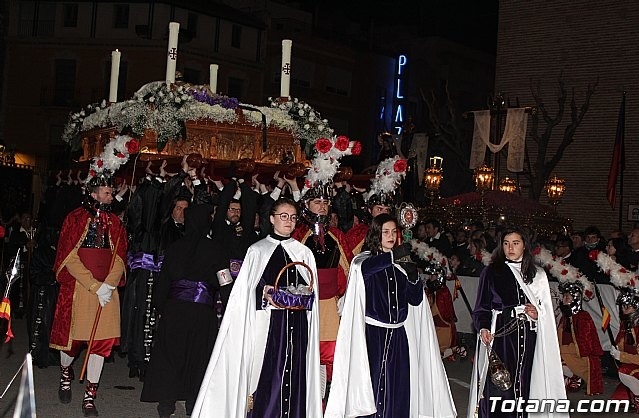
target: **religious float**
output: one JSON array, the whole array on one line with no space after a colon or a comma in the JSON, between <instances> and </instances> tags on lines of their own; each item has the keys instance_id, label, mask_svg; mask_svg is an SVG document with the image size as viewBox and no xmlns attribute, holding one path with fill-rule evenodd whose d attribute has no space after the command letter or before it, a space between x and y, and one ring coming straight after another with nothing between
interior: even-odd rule
<instances>
[{"instance_id":1,"label":"religious float","mask_svg":"<svg viewBox=\"0 0 639 418\"><path fill-rule=\"evenodd\" d=\"M270 106L256 106L239 102L238 99L217 93L217 64L210 65L210 83L206 85L192 85L176 79L177 44L179 23L170 22L166 80L151 82L141 87L130 99L118 102L117 97L120 51L113 51L109 100L89 105L81 111L71 114L63 133L63 140L70 144L72 150L80 152L79 160L80 168L90 162L89 176L95 167L116 170L128 162L129 155L138 154L141 161L165 160L174 168L185 155L200 155L202 166L209 168L209 175L213 175L212 169L225 170L231 165L247 173L254 172L283 170L290 176L297 177L302 176L319 138L334 136L334 131L314 108L303 101L289 97L290 80L291 40L282 40L282 79L279 98L269 98ZM118 145L123 136L132 138L135 142L126 141ZM130 171L130 162L124 171Z\"/></svg>"}]
</instances>

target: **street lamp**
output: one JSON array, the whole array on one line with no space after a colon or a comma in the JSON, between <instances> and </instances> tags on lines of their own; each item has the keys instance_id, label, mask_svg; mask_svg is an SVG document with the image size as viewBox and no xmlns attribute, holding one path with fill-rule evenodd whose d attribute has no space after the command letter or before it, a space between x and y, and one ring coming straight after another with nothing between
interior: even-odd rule
<instances>
[{"instance_id":1,"label":"street lamp","mask_svg":"<svg viewBox=\"0 0 639 418\"><path fill-rule=\"evenodd\" d=\"M483 194L486 190L491 190L493 186L494 173L494 169L484 164L484 165L476 168L474 173L474 177L477 190Z\"/></svg>"},{"instance_id":2,"label":"street lamp","mask_svg":"<svg viewBox=\"0 0 639 418\"><path fill-rule=\"evenodd\" d=\"M508 193L513 193L517 192L518 188L518 186L516 180L508 177L505 177L500 181L499 188L500 191Z\"/></svg>"},{"instance_id":3,"label":"street lamp","mask_svg":"<svg viewBox=\"0 0 639 418\"><path fill-rule=\"evenodd\" d=\"M443 158L441 157L435 156L430 158L430 167L425 170L424 179L424 184L429 194L430 199L430 203L433 204L436 197L439 191L440 184L443 177L443 168L442 170Z\"/></svg>"},{"instance_id":4,"label":"street lamp","mask_svg":"<svg viewBox=\"0 0 639 418\"><path fill-rule=\"evenodd\" d=\"M546 181L545 187L547 196L549 200L554 207L556 209L565 192L565 180L554 176Z\"/></svg>"}]
</instances>

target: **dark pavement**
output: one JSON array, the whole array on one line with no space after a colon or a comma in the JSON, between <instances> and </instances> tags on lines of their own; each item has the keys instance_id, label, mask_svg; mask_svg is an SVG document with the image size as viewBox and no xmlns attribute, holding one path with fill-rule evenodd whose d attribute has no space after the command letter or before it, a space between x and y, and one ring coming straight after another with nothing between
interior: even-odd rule
<instances>
[{"instance_id":1,"label":"dark pavement","mask_svg":"<svg viewBox=\"0 0 639 418\"><path fill-rule=\"evenodd\" d=\"M150 418L157 417L156 404L143 403L139 401L142 384L138 379L128 377L128 369L125 358L121 358L116 354L114 363L106 363L103 372L96 402L101 418ZM34 373L37 416L43 418L69 418L82 417L81 404L84 388L77 380L72 384L73 398L71 404L60 404L57 395L59 368L55 366L42 369L34 368ZM23 361L27 346L26 324L24 319L13 320L13 327L16 337L13 343L14 354L7 358L8 346L4 344L0 349L0 393L2 392ZM472 363L468 358L466 361L445 362L459 418L466 416L469 385ZM12 418L18 391L19 376L11 388L0 402L0 418ZM617 386L618 380L606 377L604 381L606 394L587 398L587 399L608 399ZM602 418L615 417L619 415L614 413L580 414L574 413L573 417L597 416ZM179 402L174 417L181 418L186 416L183 402ZM586 398L585 391L568 395L574 401ZM76 376L79 376L82 363L78 358L75 365Z\"/></svg>"}]
</instances>

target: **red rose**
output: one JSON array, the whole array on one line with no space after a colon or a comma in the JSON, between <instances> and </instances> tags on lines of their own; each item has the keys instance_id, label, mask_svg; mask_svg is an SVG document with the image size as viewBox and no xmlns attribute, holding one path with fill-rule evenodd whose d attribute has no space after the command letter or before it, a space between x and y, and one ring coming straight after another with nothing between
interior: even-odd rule
<instances>
[{"instance_id":1,"label":"red rose","mask_svg":"<svg viewBox=\"0 0 639 418\"><path fill-rule=\"evenodd\" d=\"M586 290L584 293L584 294L588 299L592 299L593 295L593 294L590 290Z\"/></svg>"},{"instance_id":2,"label":"red rose","mask_svg":"<svg viewBox=\"0 0 639 418\"><path fill-rule=\"evenodd\" d=\"M96 164L98 168L102 168L103 164L103 159L102 161L101 159L97 161Z\"/></svg>"},{"instance_id":3,"label":"red rose","mask_svg":"<svg viewBox=\"0 0 639 418\"><path fill-rule=\"evenodd\" d=\"M312 185L311 184L309 180L307 178L305 181L305 187L310 188L311 188Z\"/></svg>"},{"instance_id":4,"label":"red rose","mask_svg":"<svg viewBox=\"0 0 639 418\"><path fill-rule=\"evenodd\" d=\"M348 138L345 136L338 136L335 143L335 147L340 151L342 151L342 152L347 150L350 142Z\"/></svg>"},{"instance_id":5,"label":"red rose","mask_svg":"<svg viewBox=\"0 0 639 418\"><path fill-rule=\"evenodd\" d=\"M599 251L597 250L591 250L588 254L589 259L592 261L596 261L596 260L598 256Z\"/></svg>"},{"instance_id":6,"label":"red rose","mask_svg":"<svg viewBox=\"0 0 639 418\"><path fill-rule=\"evenodd\" d=\"M95 170L90 170L89 173L89 177L95 177L97 174Z\"/></svg>"},{"instance_id":7,"label":"red rose","mask_svg":"<svg viewBox=\"0 0 639 418\"><path fill-rule=\"evenodd\" d=\"M540 247L536 247L532 249L531 253L535 256L540 254L541 253L541 249Z\"/></svg>"},{"instance_id":8,"label":"red rose","mask_svg":"<svg viewBox=\"0 0 639 418\"><path fill-rule=\"evenodd\" d=\"M635 282L634 279L630 279L629 281L629 285L634 287L635 286Z\"/></svg>"},{"instance_id":9,"label":"red rose","mask_svg":"<svg viewBox=\"0 0 639 418\"><path fill-rule=\"evenodd\" d=\"M362 146L360 142L356 140L351 150L353 155L360 155L360 154L362 150Z\"/></svg>"},{"instance_id":10,"label":"red rose","mask_svg":"<svg viewBox=\"0 0 639 418\"><path fill-rule=\"evenodd\" d=\"M125 155L122 153L121 152L117 152L116 155L119 158L125 158Z\"/></svg>"},{"instance_id":11,"label":"red rose","mask_svg":"<svg viewBox=\"0 0 639 418\"><path fill-rule=\"evenodd\" d=\"M627 270L624 268L620 268L619 271L621 273L627 273Z\"/></svg>"},{"instance_id":12,"label":"red rose","mask_svg":"<svg viewBox=\"0 0 639 418\"><path fill-rule=\"evenodd\" d=\"M323 154L328 153L332 147L332 144L330 140L326 138L319 138L317 142L316 143L316 150Z\"/></svg>"},{"instance_id":13,"label":"red rose","mask_svg":"<svg viewBox=\"0 0 639 418\"><path fill-rule=\"evenodd\" d=\"M568 270L567 269L563 269L561 272L561 275L566 275L568 274Z\"/></svg>"},{"instance_id":14,"label":"red rose","mask_svg":"<svg viewBox=\"0 0 639 418\"><path fill-rule=\"evenodd\" d=\"M133 140L128 141L125 145L130 155L131 154L136 154L139 150L139 143L137 140L131 139Z\"/></svg>"},{"instance_id":15,"label":"red rose","mask_svg":"<svg viewBox=\"0 0 639 418\"><path fill-rule=\"evenodd\" d=\"M399 173L404 172L405 172L407 168L407 164L406 160L401 159L396 161L393 168L395 172Z\"/></svg>"}]
</instances>

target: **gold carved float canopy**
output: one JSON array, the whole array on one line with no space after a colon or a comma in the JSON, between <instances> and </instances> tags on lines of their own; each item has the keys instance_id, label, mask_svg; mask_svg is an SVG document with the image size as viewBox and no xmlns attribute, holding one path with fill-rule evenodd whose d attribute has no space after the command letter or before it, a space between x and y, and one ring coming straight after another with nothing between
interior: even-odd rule
<instances>
[{"instance_id":1,"label":"gold carved float canopy","mask_svg":"<svg viewBox=\"0 0 639 418\"><path fill-rule=\"evenodd\" d=\"M216 122L208 120L185 121L186 134L185 138L174 141L169 141L162 150L158 152L157 139L157 131L148 128L140 139L140 149L144 149L141 160L160 159L171 157L179 157L193 153L197 153L210 160L219 160L236 161L242 159L251 159L257 163L268 164L289 164L295 162L304 162L306 159L296 138L288 131L271 127L267 128L267 144L266 151L262 150L263 133L261 127L248 124ZM87 161L101 154L106 144L118 135L117 127L106 127L84 132L82 138L82 152L81 161Z\"/></svg>"}]
</instances>

